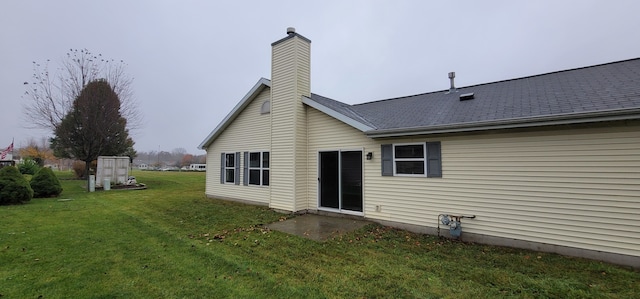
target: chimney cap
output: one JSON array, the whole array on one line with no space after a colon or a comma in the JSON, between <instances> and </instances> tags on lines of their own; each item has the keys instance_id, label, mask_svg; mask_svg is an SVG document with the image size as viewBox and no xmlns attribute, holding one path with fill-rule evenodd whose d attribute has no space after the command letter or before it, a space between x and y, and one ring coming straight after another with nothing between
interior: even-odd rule
<instances>
[{"instance_id":1,"label":"chimney cap","mask_svg":"<svg viewBox=\"0 0 640 299\"><path fill-rule=\"evenodd\" d=\"M278 45L278 44L290 39L295 38L297 38L304 41L308 43L312 43L310 42L312 41L303 36L295 32L295 28L293 27L288 27L287 30L287 36L282 38L279 40L271 44L272 47Z\"/></svg>"}]
</instances>

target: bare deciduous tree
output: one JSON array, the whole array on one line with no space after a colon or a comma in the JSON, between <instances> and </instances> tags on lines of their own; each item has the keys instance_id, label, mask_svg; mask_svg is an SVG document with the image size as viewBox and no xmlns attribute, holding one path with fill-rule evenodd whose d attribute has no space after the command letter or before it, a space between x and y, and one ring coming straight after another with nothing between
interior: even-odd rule
<instances>
[{"instance_id":1,"label":"bare deciduous tree","mask_svg":"<svg viewBox=\"0 0 640 299\"><path fill-rule=\"evenodd\" d=\"M181 157L186 154L187 154L187 150L185 148L179 147L181 148L174 148L171 153L172 155L176 156Z\"/></svg>"},{"instance_id":2,"label":"bare deciduous tree","mask_svg":"<svg viewBox=\"0 0 640 299\"><path fill-rule=\"evenodd\" d=\"M73 106L73 101L78 97L85 86L90 82L100 79L106 80L114 90L121 102L121 114L127 121L127 127L130 131L139 129L142 123L142 117L133 96L132 87L133 79L125 73L126 64L122 60L116 61L103 58L101 54L96 55L86 49L71 49L61 61L60 67L56 68L54 73L50 72L49 67L50 59L43 65L33 61L33 76L31 82L24 82L26 89L23 98L29 99L23 103L23 110L27 128L33 128L50 129L53 133Z\"/></svg>"}]
</instances>

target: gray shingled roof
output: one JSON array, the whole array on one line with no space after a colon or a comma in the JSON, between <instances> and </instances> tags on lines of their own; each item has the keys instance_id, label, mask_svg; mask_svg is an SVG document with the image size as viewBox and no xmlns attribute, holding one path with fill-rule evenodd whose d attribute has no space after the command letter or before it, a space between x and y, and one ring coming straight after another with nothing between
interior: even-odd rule
<instances>
[{"instance_id":1,"label":"gray shingled roof","mask_svg":"<svg viewBox=\"0 0 640 299\"><path fill-rule=\"evenodd\" d=\"M312 93L311 95L311 99L330 109L331 109L349 118L366 125L375 128L375 125L374 125L364 118L358 113L354 109L351 105L344 103Z\"/></svg>"},{"instance_id":2,"label":"gray shingled roof","mask_svg":"<svg viewBox=\"0 0 640 299\"><path fill-rule=\"evenodd\" d=\"M312 100L349 118L366 124L378 132L389 131L400 131L419 128L425 129L450 126L469 126L491 122L523 121L560 116L571 118L589 114L627 112L632 111L635 116L639 116L640 102L640 58L510 80L458 88L457 92L447 93L447 90L352 105L346 104L313 94ZM474 93L475 99L460 101L459 96L467 93Z\"/></svg>"}]
</instances>

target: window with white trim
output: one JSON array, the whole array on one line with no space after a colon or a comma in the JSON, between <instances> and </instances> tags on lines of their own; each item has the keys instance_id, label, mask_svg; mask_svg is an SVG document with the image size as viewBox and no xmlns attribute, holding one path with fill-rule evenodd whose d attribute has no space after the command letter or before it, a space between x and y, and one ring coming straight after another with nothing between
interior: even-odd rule
<instances>
[{"instance_id":1,"label":"window with white trim","mask_svg":"<svg viewBox=\"0 0 640 299\"><path fill-rule=\"evenodd\" d=\"M432 177L442 177L442 167L441 144L438 140L433 142L417 143L381 144L381 172L382 176L401 176Z\"/></svg>"},{"instance_id":2,"label":"window with white trim","mask_svg":"<svg viewBox=\"0 0 640 299\"><path fill-rule=\"evenodd\" d=\"M225 153L224 156L225 156L224 173L224 182L227 183L235 183L236 173L235 175L236 167L236 160L237 158L235 153Z\"/></svg>"},{"instance_id":3,"label":"window with white trim","mask_svg":"<svg viewBox=\"0 0 640 299\"><path fill-rule=\"evenodd\" d=\"M415 144L395 144L393 148L394 150L394 175L413 175L422 176L426 173L425 158L426 156L424 143L419 143Z\"/></svg>"},{"instance_id":4,"label":"window with white trim","mask_svg":"<svg viewBox=\"0 0 640 299\"><path fill-rule=\"evenodd\" d=\"M269 152L249 152L249 165L248 169L249 175L249 185L254 185L269 186L269 170L270 156Z\"/></svg>"}]
</instances>

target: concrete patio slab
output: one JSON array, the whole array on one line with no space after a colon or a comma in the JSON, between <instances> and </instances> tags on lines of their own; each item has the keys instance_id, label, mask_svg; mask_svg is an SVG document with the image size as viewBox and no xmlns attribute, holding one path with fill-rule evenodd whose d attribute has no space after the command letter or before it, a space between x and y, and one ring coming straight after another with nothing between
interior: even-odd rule
<instances>
[{"instance_id":1,"label":"concrete patio slab","mask_svg":"<svg viewBox=\"0 0 640 299\"><path fill-rule=\"evenodd\" d=\"M364 226L373 223L368 221L344 218L311 214L305 214L287 220L266 225L267 228L295 235L317 241L324 241L328 239L344 233L356 230Z\"/></svg>"}]
</instances>

